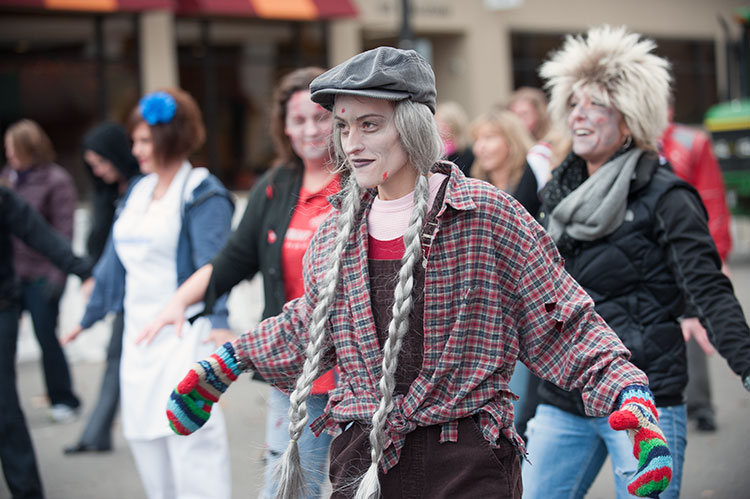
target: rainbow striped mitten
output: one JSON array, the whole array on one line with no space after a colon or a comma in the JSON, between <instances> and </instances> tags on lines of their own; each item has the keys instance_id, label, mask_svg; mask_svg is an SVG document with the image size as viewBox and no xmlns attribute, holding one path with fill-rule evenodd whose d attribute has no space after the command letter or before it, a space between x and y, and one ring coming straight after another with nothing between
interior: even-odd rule
<instances>
[{"instance_id":1,"label":"rainbow striped mitten","mask_svg":"<svg viewBox=\"0 0 750 499\"><path fill-rule=\"evenodd\" d=\"M226 390L231 383L242 373L243 369L235 354L232 344L227 342L205 360L198 361L173 391L167 403L167 414L172 430L178 435L189 435L203 426L209 418L212 406Z\"/></svg>"},{"instance_id":2,"label":"rainbow striped mitten","mask_svg":"<svg viewBox=\"0 0 750 499\"><path fill-rule=\"evenodd\" d=\"M612 413L609 417L609 424L615 430L626 430L634 446L634 455L638 460L638 468L635 475L628 485L628 492L633 495L644 497L658 498L660 493L666 489L672 477L672 458L664 435L658 425L658 417L653 396L648 387L640 385L630 385L620 393L619 402L620 409Z\"/></svg>"}]
</instances>

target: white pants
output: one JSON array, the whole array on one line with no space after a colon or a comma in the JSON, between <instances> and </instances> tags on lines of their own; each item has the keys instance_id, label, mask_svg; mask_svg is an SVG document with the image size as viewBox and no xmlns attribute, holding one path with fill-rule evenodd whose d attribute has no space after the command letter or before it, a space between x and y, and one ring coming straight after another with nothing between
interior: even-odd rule
<instances>
[{"instance_id":1,"label":"white pants","mask_svg":"<svg viewBox=\"0 0 750 499\"><path fill-rule=\"evenodd\" d=\"M228 442L223 414L217 404L213 407L210 419L203 428L188 436L174 435L148 440L132 439L128 441L148 499L229 499L231 495L231 479Z\"/></svg>"}]
</instances>

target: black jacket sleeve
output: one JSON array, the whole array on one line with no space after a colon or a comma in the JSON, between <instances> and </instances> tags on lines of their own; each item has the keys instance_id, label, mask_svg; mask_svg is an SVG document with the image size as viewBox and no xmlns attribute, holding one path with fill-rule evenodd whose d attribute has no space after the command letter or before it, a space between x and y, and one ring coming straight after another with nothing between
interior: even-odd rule
<instances>
[{"instance_id":1,"label":"black jacket sleeve","mask_svg":"<svg viewBox=\"0 0 750 499\"><path fill-rule=\"evenodd\" d=\"M258 240L262 222L262 213L265 207L265 192L269 176L265 175L251 190L245 210L239 224L232 233L224 246L211 262L213 270L205 296L205 310L210 313L217 298L228 292L237 284L245 279L251 279L260 269L260 260L258 252Z\"/></svg>"},{"instance_id":2,"label":"black jacket sleeve","mask_svg":"<svg viewBox=\"0 0 750 499\"><path fill-rule=\"evenodd\" d=\"M705 211L696 193L688 188L676 187L664 194L657 207L655 234L664 252L671 270L686 302L687 315L699 317L713 344L728 363L731 369L745 379L750 373L750 332L741 307L735 296L731 282L721 271L721 261L708 229Z\"/></svg>"},{"instance_id":3,"label":"black jacket sleeve","mask_svg":"<svg viewBox=\"0 0 750 499\"><path fill-rule=\"evenodd\" d=\"M84 280L91 276L91 266L88 260L80 258L73 254L70 243L56 232L31 206L13 192L8 191L8 195L5 199L2 209L6 210L6 218L11 232L29 246L43 255L64 272L75 274Z\"/></svg>"}]
</instances>

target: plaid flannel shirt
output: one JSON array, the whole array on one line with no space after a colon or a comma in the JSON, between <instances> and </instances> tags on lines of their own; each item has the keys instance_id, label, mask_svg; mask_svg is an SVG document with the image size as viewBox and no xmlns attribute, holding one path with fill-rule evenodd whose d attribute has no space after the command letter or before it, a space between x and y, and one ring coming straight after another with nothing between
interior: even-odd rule
<instances>
[{"instance_id":1,"label":"plaid flannel shirt","mask_svg":"<svg viewBox=\"0 0 750 499\"><path fill-rule=\"evenodd\" d=\"M424 311L424 357L421 371L406 395L396 396L386 424L383 472L396 465L407 434L418 426L442 425L441 442L457 440L457 420L475 414L485 438L494 446L501 433L524 454L523 441L514 430L512 400L517 398L507 386L518 358L535 374L567 389L581 388L588 415L601 417L613 411L620 391L629 385L649 383L644 373L628 362L629 351L595 311L592 300L566 271L552 239L516 201L488 183L467 178L451 163L438 163L434 169L450 176L426 264ZM337 364L340 382L329 394L329 404L324 415L312 424L314 431L335 433L343 422L358 421L368 425L378 406L382 359L372 314L367 262L367 213L376 192L364 192L356 226L341 258L341 275L335 300L330 308L320 374ZM291 390L301 371L320 279L324 275L336 235L335 214L340 207L336 201L333 215L319 227L304 259L305 295L286 304L281 314L264 321L254 330L234 341L241 361L284 390Z\"/></svg>"}]
</instances>

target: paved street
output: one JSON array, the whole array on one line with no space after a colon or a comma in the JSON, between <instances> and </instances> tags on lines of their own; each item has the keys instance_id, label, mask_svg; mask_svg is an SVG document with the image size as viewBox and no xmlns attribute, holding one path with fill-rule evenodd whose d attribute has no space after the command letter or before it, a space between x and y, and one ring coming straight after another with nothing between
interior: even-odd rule
<instances>
[{"instance_id":1,"label":"paved street","mask_svg":"<svg viewBox=\"0 0 750 499\"><path fill-rule=\"evenodd\" d=\"M106 339L106 326L88 332L89 337L80 339L81 345L69 350L76 389L84 402L83 418L71 424L50 425L42 397L44 391L39 362L35 360L22 360L18 366L19 390L36 449L46 491L50 499L135 499L145 497L130 454L117 426L115 430L115 450L111 453L71 457L64 457L61 452L62 447L76 441L86 417L94 402L104 364L101 360ZM738 377L731 373L722 359L715 355L710 362L719 430L711 434L698 433L690 427L683 485L683 498L704 498L733 499L750 497L750 395L742 389ZM233 496L237 498L253 498L257 496L262 474L262 453L266 386L245 377L233 385L221 401L228 421L232 458ZM255 281L244 285L231 297L232 323L237 328L249 327L260 316L259 282ZM750 310L750 261L733 262L734 281L744 310ZM593 499L612 498L612 471L607 467L601 473L587 497ZM22 359L33 358L33 341L25 330L20 346ZM70 299L63 322L70 324L79 317L74 300ZM0 498L7 498L9 494L3 481L0 485Z\"/></svg>"}]
</instances>

